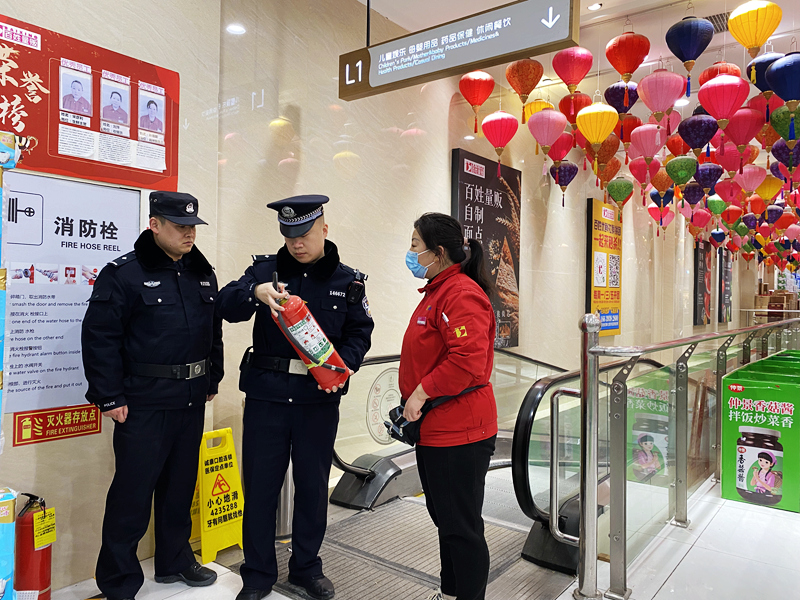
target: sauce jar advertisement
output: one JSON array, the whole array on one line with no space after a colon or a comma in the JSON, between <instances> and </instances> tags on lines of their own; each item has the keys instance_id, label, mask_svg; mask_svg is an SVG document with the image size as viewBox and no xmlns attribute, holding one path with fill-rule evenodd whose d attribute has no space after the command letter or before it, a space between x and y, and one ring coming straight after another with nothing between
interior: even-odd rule
<instances>
[{"instance_id":1,"label":"sauce jar advertisement","mask_svg":"<svg viewBox=\"0 0 800 600\"><path fill-rule=\"evenodd\" d=\"M800 396L800 354L781 353L740 368L723 378L722 433L722 498L763 506L768 506L793 512L800 512L800 440L794 424L794 405ZM776 372L776 366L780 367L780 373Z\"/></svg>"}]
</instances>

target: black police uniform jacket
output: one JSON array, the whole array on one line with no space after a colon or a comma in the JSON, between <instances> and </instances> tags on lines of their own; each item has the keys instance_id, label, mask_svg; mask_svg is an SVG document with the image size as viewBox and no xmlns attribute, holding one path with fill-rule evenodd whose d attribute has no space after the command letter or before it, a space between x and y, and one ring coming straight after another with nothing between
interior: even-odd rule
<instances>
[{"instance_id":1,"label":"black police uniform jacket","mask_svg":"<svg viewBox=\"0 0 800 600\"><path fill-rule=\"evenodd\" d=\"M196 246L176 263L155 243L152 231L146 229L134 244L135 250L107 264L96 279L82 326L82 356L88 385L87 400L105 412L128 404L130 410L140 409L159 410L204 405L207 394L216 394L223 375L222 319L214 313L218 284L212 267ZM210 358L205 376L182 380L129 375L125 367L130 363L182 365Z\"/></svg>"},{"instance_id":2,"label":"black police uniform jacket","mask_svg":"<svg viewBox=\"0 0 800 600\"><path fill-rule=\"evenodd\" d=\"M276 255L254 256L254 262L239 280L231 282L220 291L217 303L218 311L228 322L245 322L255 314L253 333L253 353L257 356L299 359L298 355L272 318L270 308L255 297L255 287L261 283L271 283L275 270L291 294L300 296L346 365L356 373L369 349L374 325L365 293L353 304L347 302L347 292L355 277L355 271L340 262L337 248L332 242L325 240L325 255L313 264L303 264L294 259L284 245ZM317 382L311 374L300 375L245 366L240 379L240 390L245 392L247 398L280 402L311 403L338 401L343 392L327 393L317 388Z\"/></svg>"}]
</instances>

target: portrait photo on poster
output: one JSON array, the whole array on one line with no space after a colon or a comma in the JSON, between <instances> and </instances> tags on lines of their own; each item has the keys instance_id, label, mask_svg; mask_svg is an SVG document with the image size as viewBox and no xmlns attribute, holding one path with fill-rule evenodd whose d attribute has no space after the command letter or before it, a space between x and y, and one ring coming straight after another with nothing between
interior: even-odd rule
<instances>
[{"instance_id":1,"label":"portrait photo on poster","mask_svg":"<svg viewBox=\"0 0 800 600\"><path fill-rule=\"evenodd\" d=\"M139 90L139 128L160 133L164 132L164 118L165 97L145 91Z\"/></svg>"},{"instance_id":2,"label":"portrait photo on poster","mask_svg":"<svg viewBox=\"0 0 800 600\"><path fill-rule=\"evenodd\" d=\"M93 116L92 97L92 79L91 75L63 67L60 67L60 81L61 109L70 112L89 117Z\"/></svg>"},{"instance_id":3,"label":"portrait photo on poster","mask_svg":"<svg viewBox=\"0 0 800 600\"><path fill-rule=\"evenodd\" d=\"M101 79L101 106L102 104L101 118L106 121L126 126L130 126L130 87L122 84L110 81L105 79Z\"/></svg>"}]
</instances>

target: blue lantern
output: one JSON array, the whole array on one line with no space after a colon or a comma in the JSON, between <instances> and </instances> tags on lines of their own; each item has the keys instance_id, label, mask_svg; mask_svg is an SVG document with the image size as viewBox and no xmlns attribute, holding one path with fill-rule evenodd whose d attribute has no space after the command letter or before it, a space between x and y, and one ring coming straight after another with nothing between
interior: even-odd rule
<instances>
[{"instance_id":1,"label":"blue lantern","mask_svg":"<svg viewBox=\"0 0 800 600\"><path fill-rule=\"evenodd\" d=\"M674 191L672 186L664 193L663 197L659 194L658 190L654 189L650 190L650 198L652 202L662 209L668 205L673 202L674 196Z\"/></svg>"},{"instance_id":2,"label":"blue lantern","mask_svg":"<svg viewBox=\"0 0 800 600\"><path fill-rule=\"evenodd\" d=\"M670 50L683 64L687 71L687 97L691 96L691 72L696 60L708 46L714 37L714 26L709 20L689 15L669 28L665 36L666 42Z\"/></svg>"},{"instance_id":3,"label":"blue lantern","mask_svg":"<svg viewBox=\"0 0 800 600\"><path fill-rule=\"evenodd\" d=\"M746 70L749 75L750 82L758 88L762 93L772 92L772 89L768 83L765 76L767 69L777 60L784 57L784 54L771 52L759 56L748 63Z\"/></svg>"},{"instance_id":4,"label":"blue lantern","mask_svg":"<svg viewBox=\"0 0 800 600\"><path fill-rule=\"evenodd\" d=\"M795 130L795 114L800 103L800 52L792 52L773 62L767 69L765 75L766 81L772 91L785 101L790 114L789 141L796 141Z\"/></svg>"}]
</instances>

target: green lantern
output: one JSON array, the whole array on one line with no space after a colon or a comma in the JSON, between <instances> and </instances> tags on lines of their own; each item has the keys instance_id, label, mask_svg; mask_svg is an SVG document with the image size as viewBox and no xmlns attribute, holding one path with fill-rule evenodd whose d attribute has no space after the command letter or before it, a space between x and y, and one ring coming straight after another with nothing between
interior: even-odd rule
<instances>
[{"instance_id":1,"label":"green lantern","mask_svg":"<svg viewBox=\"0 0 800 600\"><path fill-rule=\"evenodd\" d=\"M726 210L727 205L723 199L718 195L714 194L708 198L707 202L707 206L710 212L715 215L720 215Z\"/></svg>"},{"instance_id":2,"label":"green lantern","mask_svg":"<svg viewBox=\"0 0 800 600\"><path fill-rule=\"evenodd\" d=\"M770 123L775 130L787 143L790 150L793 150L797 142L797 139L790 139L791 135L790 134L791 114L787 106L784 105L771 113L770 118Z\"/></svg>"},{"instance_id":3,"label":"green lantern","mask_svg":"<svg viewBox=\"0 0 800 600\"><path fill-rule=\"evenodd\" d=\"M740 235L740 236L744 236L748 234L749 232L749 228L740 220L738 224L736 225L735 229L736 233Z\"/></svg>"},{"instance_id":4,"label":"green lantern","mask_svg":"<svg viewBox=\"0 0 800 600\"><path fill-rule=\"evenodd\" d=\"M676 157L666 163L665 170L674 183L682 189L695 174L698 166L698 162L695 158L689 157Z\"/></svg>"},{"instance_id":5,"label":"green lantern","mask_svg":"<svg viewBox=\"0 0 800 600\"><path fill-rule=\"evenodd\" d=\"M623 177L617 177L608 183L606 187L609 195L617 204L621 211L625 200L630 196L633 191L634 185L631 181Z\"/></svg>"}]
</instances>

